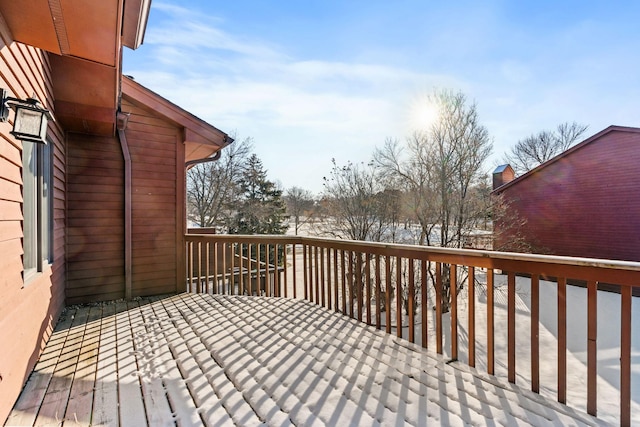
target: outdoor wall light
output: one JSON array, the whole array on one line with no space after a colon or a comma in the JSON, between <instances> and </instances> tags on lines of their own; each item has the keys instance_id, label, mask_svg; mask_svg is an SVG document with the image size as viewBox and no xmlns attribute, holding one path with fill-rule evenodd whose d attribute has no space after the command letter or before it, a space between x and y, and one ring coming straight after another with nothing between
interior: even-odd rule
<instances>
[{"instance_id":1,"label":"outdoor wall light","mask_svg":"<svg viewBox=\"0 0 640 427\"><path fill-rule=\"evenodd\" d=\"M46 144L47 122L53 118L49 111L41 106L35 96L22 100L12 97L8 97L5 89L0 89L0 96L1 100L0 109L0 122L6 122L8 118L10 108L15 111L15 117L13 125L13 129L10 133L20 140Z\"/></svg>"}]
</instances>

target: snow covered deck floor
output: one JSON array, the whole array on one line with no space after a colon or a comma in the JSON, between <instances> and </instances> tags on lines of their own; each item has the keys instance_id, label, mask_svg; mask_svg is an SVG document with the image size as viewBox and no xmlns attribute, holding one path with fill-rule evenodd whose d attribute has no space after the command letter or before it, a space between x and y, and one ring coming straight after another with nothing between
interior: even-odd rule
<instances>
[{"instance_id":1,"label":"snow covered deck floor","mask_svg":"<svg viewBox=\"0 0 640 427\"><path fill-rule=\"evenodd\" d=\"M251 426L256 425L340 426L409 425L599 425L599 420L454 363L450 364L431 352L305 301L275 298L182 294L177 296L67 308L8 420L6 425L120 425L124 426L163 425Z\"/></svg>"}]
</instances>

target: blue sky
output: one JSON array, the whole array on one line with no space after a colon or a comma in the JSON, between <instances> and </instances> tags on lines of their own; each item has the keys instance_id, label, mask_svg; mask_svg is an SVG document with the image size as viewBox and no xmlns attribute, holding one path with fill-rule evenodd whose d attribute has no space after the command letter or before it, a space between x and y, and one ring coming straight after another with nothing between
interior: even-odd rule
<instances>
[{"instance_id":1,"label":"blue sky","mask_svg":"<svg viewBox=\"0 0 640 427\"><path fill-rule=\"evenodd\" d=\"M640 1L520 1L448 2L420 0L378 1L176 1L153 0L144 45L136 51L125 50L123 70L142 84L217 127L242 139L250 137L272 180L279 181L283 187L300 186L318 194L322 189L322 177L328 175L333 157L339 163L366 161L387 138L403 139L412 132L412 111L433 88L460 90L476 103L481 120L494 140L494 155L485 167L489 173L505 151L519 139L569 120L589 125L589 136L611 125L640 126L640 25Z\"/></svg>"}]
</instances>

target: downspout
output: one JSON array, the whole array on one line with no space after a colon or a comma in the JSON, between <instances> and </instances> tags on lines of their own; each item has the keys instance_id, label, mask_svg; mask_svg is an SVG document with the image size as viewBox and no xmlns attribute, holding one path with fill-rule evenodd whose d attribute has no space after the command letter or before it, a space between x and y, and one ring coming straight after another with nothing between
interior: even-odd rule
<instances>
[{"instance_id":1,"label":"downspout","mask_svg":"<svg viewBox=\"0 0 640 427\"><path fill-rule=\"evenodd\" d=\"M125 131L129 119L130 113L124 113L120 111L117 114L117 125L118 137L121 147L124 163L124 195L125 199L124 212L124 229L125 269L125 298L129 301L132 297L132 182L131 159Z\"/></svg>"}]
</instances>

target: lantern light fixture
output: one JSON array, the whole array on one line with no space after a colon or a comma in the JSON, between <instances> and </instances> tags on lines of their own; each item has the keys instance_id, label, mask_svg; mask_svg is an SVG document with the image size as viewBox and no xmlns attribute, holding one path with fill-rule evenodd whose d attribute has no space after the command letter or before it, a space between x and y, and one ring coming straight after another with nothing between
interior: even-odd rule
<instances>
[{"instance_id":1,"label":"lantern light fixture","mask_svg":"<svg viewBox=\"0 0 640 427\"><path fill-rule=\"evenodd\" d=\"M48 120L54 120L50 111L43 107L34 95L24 100L7 96L7 91L4 89L0 89L0 122L6 122L9 114L9 109L15 110L15 116L13 124L13 129L10 133L15 137L20 140L46 144L46 137Z\"/></svg>"}]
</instances>

